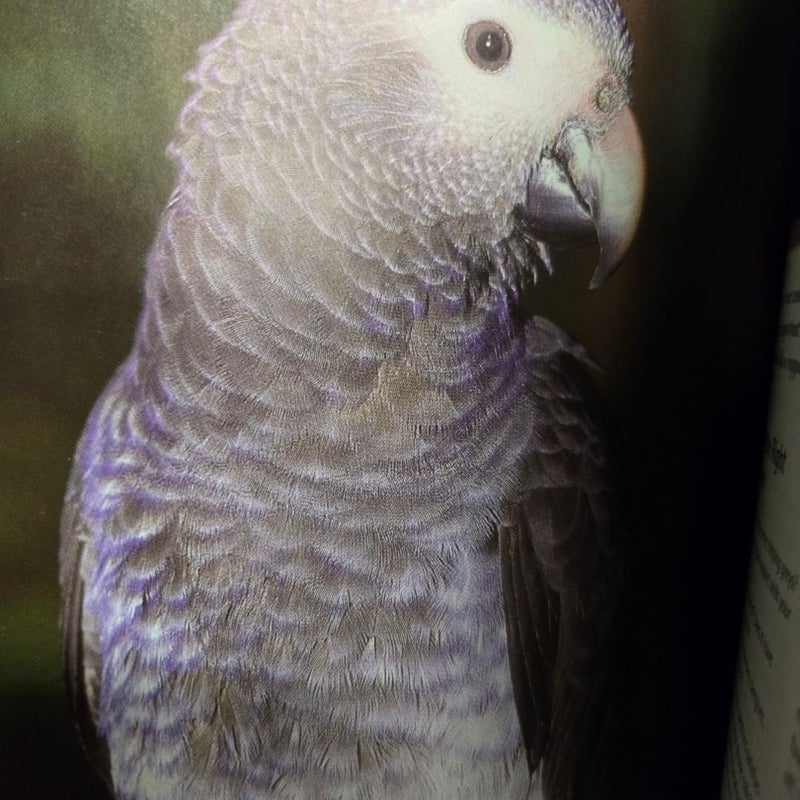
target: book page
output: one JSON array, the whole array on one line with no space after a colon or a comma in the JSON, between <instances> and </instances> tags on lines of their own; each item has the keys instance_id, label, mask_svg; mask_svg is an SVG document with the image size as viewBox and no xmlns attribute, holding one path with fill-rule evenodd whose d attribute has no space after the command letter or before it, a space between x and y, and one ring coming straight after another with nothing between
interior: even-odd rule
<instances>
[{"instance_id":1,"label":"book page","mask_svg":"<svg viewBox=\"0 0 800 800\"><path fill-rule=\"evenodd\" d=\"M781 309L771 407L765 441L761 491L756 522L750 577L744 612L743 627L722 791L723 800L800 798L800 589L797 582L800 571L800 243L797 236L790 254Z\"/></svg>"}]
</instances>

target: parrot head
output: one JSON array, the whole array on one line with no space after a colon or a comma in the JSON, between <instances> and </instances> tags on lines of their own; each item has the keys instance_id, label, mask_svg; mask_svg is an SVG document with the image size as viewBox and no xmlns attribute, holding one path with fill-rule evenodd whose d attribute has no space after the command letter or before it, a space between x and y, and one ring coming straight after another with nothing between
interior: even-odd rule
<instances>
[{"instance_id":1,"label":"parrot head","mask_svg":"<svg viewBox=\"0 0 800 800\"><path fill-rule=\"evenodd\" d=\"M522 283L540 267L551 270L550 248L596 243L600 261L590 284L596 287L621 258L635 232L643 195L643 154L630 103L632 49L624 18L614 0L294 0L279 4L247 0L239 12L256 29L229 28L226 48L209 47L194 77L204 88L183 118L183 160L187 176L201 183L207 170L190 164L196 141L209 140L208 114L218 120L215 149L237 135L242 142L211 155L199 153L196 159L234 173L225 185L254 202L238 216L267 229L271 256L276 252L275 238L285 239L305 221L315 234L362 259L388 265L394 277L413 278L426 287L468 280L481 284ZM258 229L244 236L249 244L259 239ZM229 124L235 114L244 124Z\"/></svg>"},{"instance_id":2,"label":"parrot head","mask_svg":"<svg viewBox=\"0 0 800 800\"><path fill-rule=\"evenodd\" d=\"M599 263L591 282L596 287L621 258L632 240L640 212L643 189L643 155L637 127L630 106L631 45L624 19L614 0L559 2L499 0L459 0L408 16L409 42L414 42L435 80L437 107L427 112L435 130L445 131L438 153L428 155L432 162L444 166L444 185L453 187L453 174L461 176L449 205L461 202L476 229L485 221L484 241L493 244L508 236L511 225L526 229L548 268L547 245L567 245L595 241L599 249ZM430 127L424 136L425 143L437 139Z\"/></svg>"}]
</instances>

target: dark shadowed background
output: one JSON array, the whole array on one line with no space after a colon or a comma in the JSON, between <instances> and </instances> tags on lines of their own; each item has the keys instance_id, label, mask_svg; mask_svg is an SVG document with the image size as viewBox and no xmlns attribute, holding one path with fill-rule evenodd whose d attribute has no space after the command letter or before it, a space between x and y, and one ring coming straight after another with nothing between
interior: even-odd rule
<instances>
[{"instance_id":1,"label":"dark shadowed background","mask_svg":"<svg viewBox=\"0 0 800 800\"><path fill-rule=\"evenodd\" d=\"M599 380L627 430L633 467L632 538L624 769L619 772L619 798L642 799L717 797L757 488L781 276L796 193L800 144L800 5L794 0L629 0L624 3L636 43L635 105L649 158L647 200L639 236L622 266L600 291L587 291L588 269L558 276L543 290L542 304L554 318L587 343L605 372ZM0 7L0 787L0 795L38 800L96 796L73 733L63 696L58 635L57 536L60 507L72 453L89 409L129 347L138 312L144 259L173 180L172 164L163 155L178 111L189 89L182 76L193 64L197 46L216 33L235 3L230 0L87 0L75 5L46 0L2 0Z\"/></svg>"}]
</instances>

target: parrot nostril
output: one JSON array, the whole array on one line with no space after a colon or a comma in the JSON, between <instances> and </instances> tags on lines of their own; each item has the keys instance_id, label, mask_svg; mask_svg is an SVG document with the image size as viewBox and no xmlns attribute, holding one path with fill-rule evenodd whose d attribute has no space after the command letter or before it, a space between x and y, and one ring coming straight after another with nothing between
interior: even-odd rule
<instances>
[{"instance_id":1,"label":"parrot nostril","mask_svg":"<svg viewBox=\"0 0 800 800\"><path fill-rule=\"evenodd\" d=\"M610 85L606 83L598 91L594 102L599 110L604 113L609 111L613 104L613 89Z\"/></svg>"}]
</instances>

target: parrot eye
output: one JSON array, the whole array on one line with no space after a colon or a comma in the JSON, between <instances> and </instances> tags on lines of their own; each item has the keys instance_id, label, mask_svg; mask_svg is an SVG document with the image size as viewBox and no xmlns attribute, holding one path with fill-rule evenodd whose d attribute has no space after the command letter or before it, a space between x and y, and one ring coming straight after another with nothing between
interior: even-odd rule
<instances>
[{"instance_id":1,"label":"parrot eye","mask_svg":"<svg viewBox=\"0 0 800 800\"><path fill-rule=\"evenodd\" d=\"M467 28L464 35L464 48L471 61L482 70L492 72L498 71L509 61L511 53L511 40L506 30L497 23L489 20L485 20L474 23Z\"/></svg>"}]
</instances>

